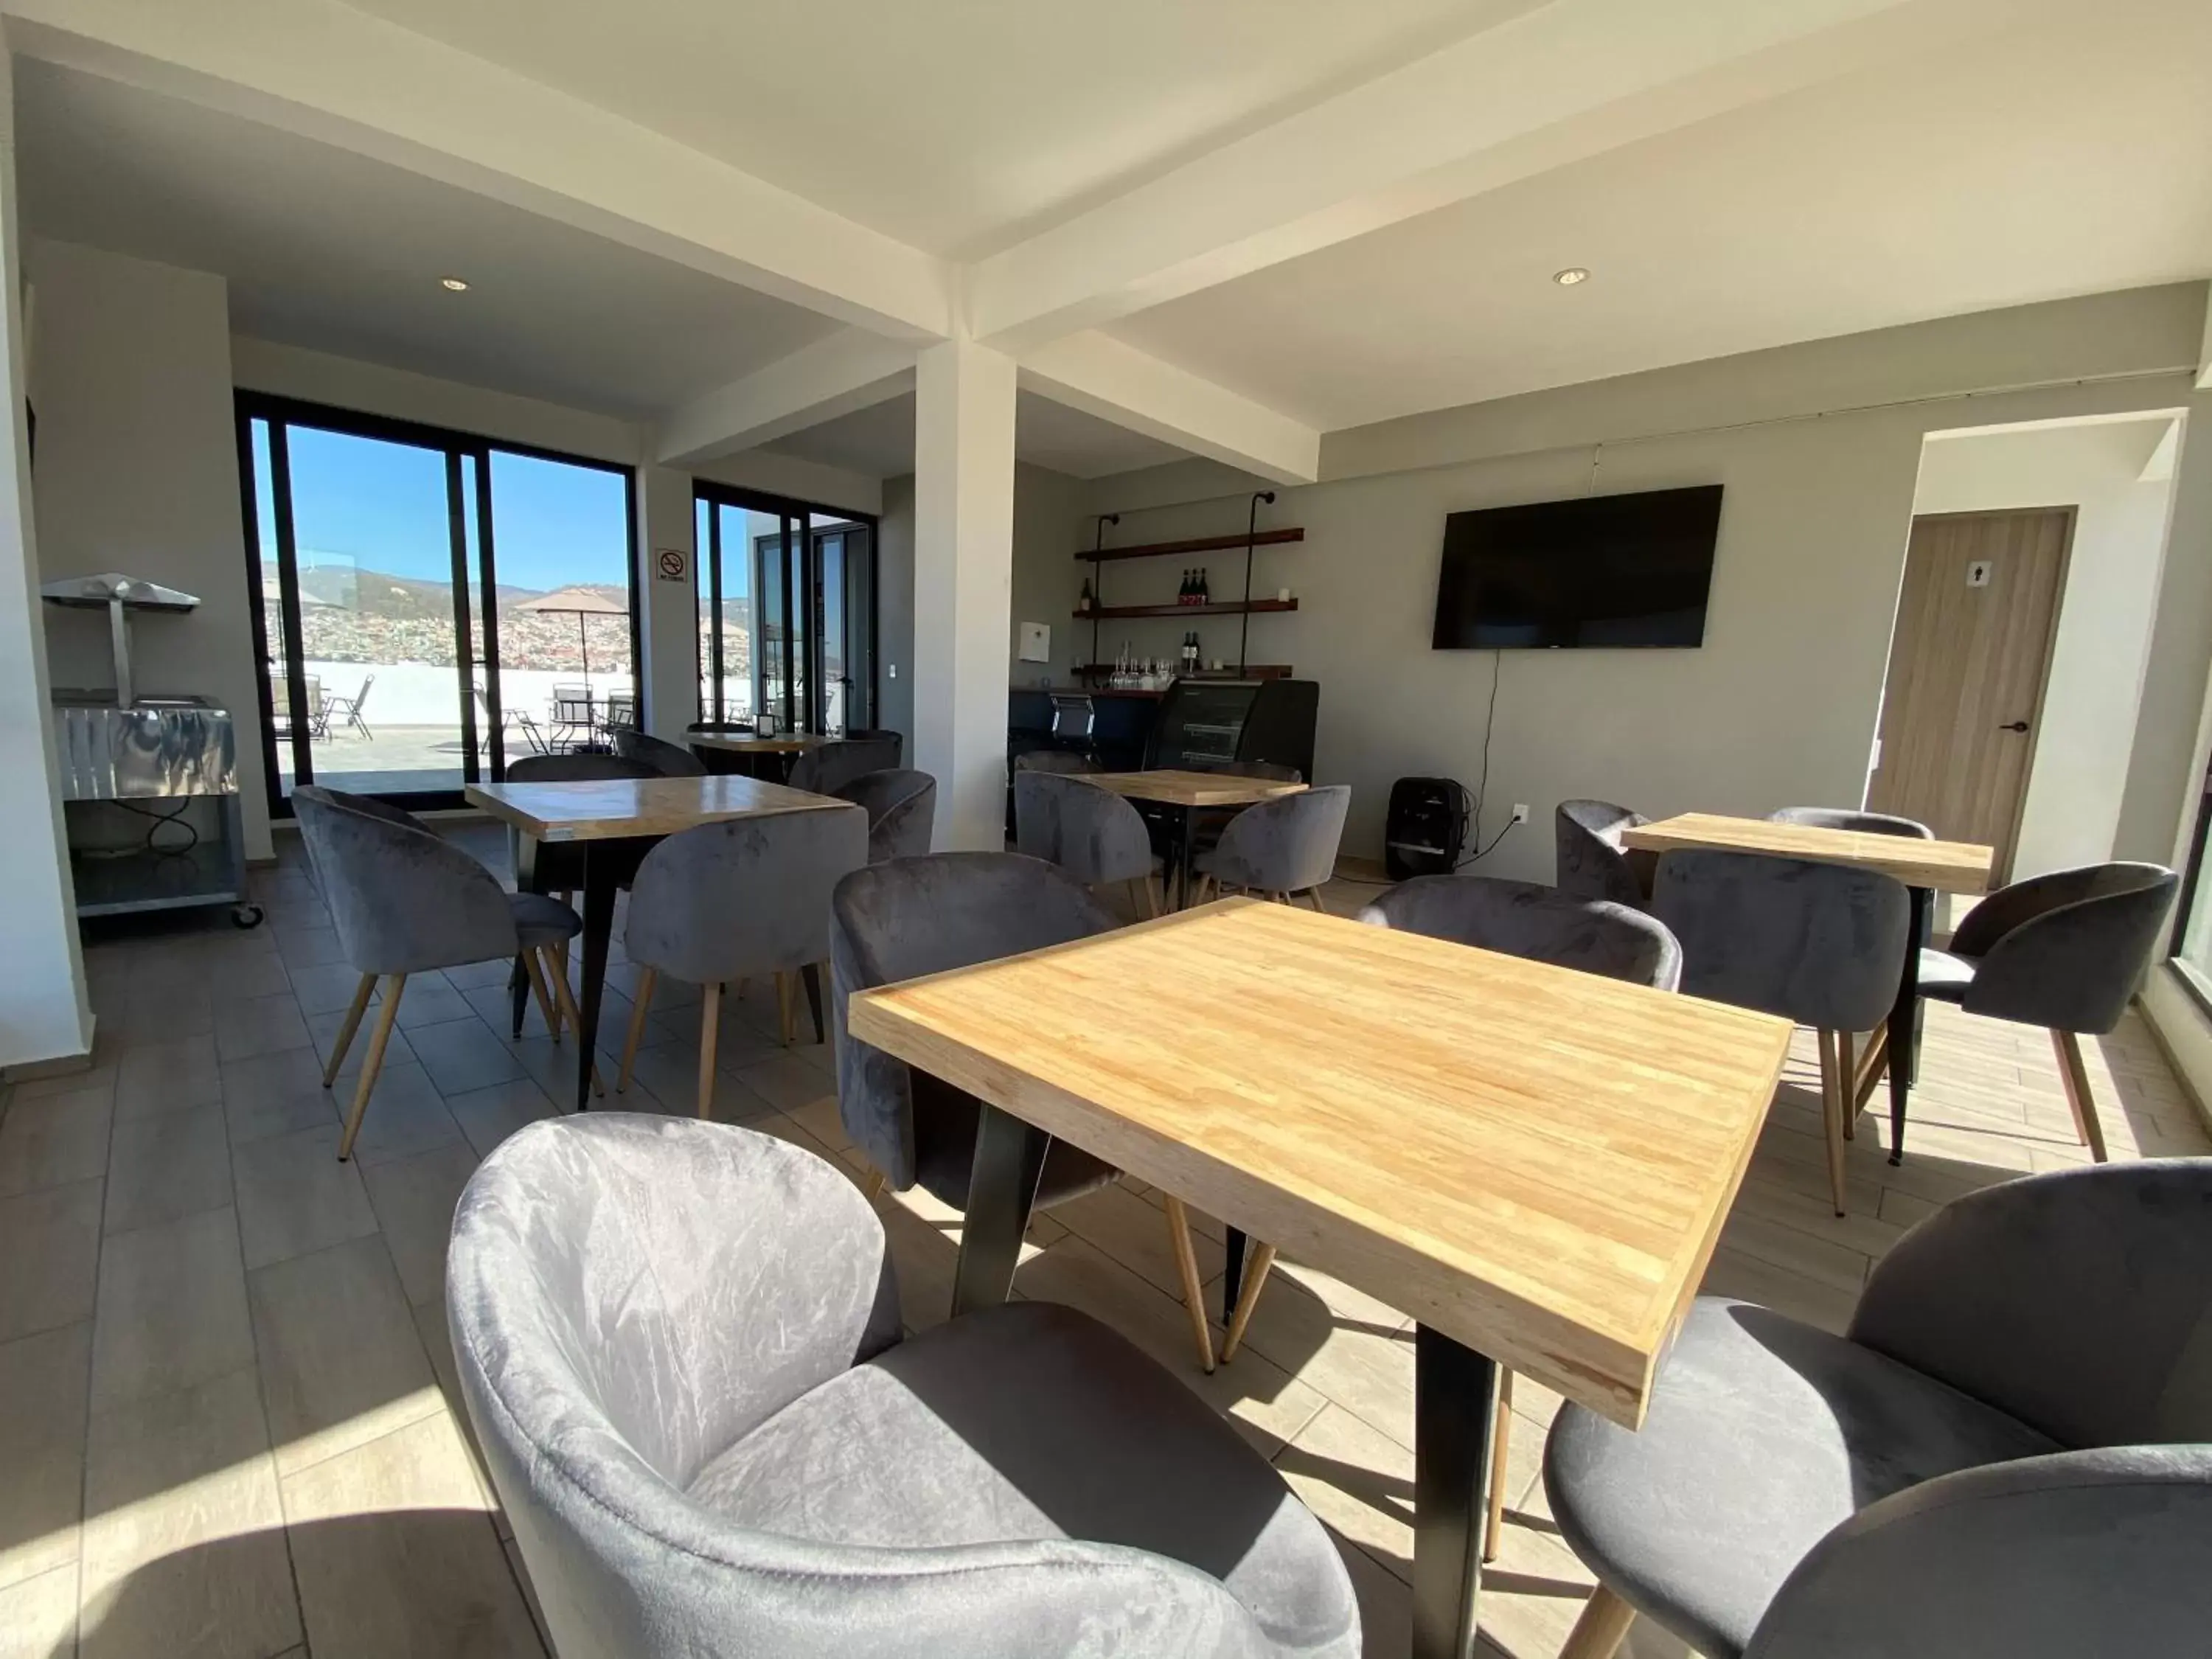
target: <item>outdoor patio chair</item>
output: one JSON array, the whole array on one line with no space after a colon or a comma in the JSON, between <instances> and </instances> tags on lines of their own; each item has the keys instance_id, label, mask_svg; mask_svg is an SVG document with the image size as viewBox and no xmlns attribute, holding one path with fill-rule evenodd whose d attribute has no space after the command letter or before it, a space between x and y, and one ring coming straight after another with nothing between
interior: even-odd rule
<instances>
[{"instance_id":1,"label":"outdoor patio chair","mask_svg":"<svg viewBox=\"0 0 2212 1659\"><path fill-rule=\"evenodd\" d=\"M365 677L359 691L350 698L336 696L324 697L319 708L311 713L311 735L325 739L331 736L334 722L339 731L357 730L364 738L373 740L374 735L364 720L362 711L375 678L373 674Z\"/></svg>"}]
</instances>

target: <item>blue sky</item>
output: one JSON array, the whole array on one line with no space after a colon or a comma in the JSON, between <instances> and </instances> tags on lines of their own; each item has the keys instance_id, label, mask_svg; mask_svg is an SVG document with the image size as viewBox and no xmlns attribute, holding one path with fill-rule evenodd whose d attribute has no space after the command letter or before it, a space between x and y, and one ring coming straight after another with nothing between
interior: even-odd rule
<instances>
[{"instance_id":1,"label":"blue sky","mask_svg":"<svg viewBox=\"0 0 2212 1659\"><path fill-rule=\"evenodd\" d=\"M288 432L296 542L304 564L315 556L349 557L362 568L426 580L447 580L451 571L444 456L434 452L293 425ZM628 551L625 481L616 473L495 452L490 461L497 576L502 586L547 590L574 583L623 584ZM264 488L259 526L265 556L274 559L274 532Z\"/></svg>"}]
</instances>

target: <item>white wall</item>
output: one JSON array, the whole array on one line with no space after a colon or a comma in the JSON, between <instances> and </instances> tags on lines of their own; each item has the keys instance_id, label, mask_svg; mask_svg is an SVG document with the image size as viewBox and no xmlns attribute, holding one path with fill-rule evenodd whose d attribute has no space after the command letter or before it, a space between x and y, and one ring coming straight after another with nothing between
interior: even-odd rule
<instances>
[{"instance_id":1,"label":"white wall","mask_svg":"<svg viewBox=\"0 0 2212 1659\"><path fill-rule=\"evenodd\" d=\"M248 856L270 854L258 700L259 672L249 611L233 409L226 284L220 277L64 244L38 240L29 246L29 274L38 295L33 347L39 427L34 483L42 579L116 570L197 594L202 605L188 617L148 617L134 623L133 673L140 693L185 692L209 695L232 711ZM106 621L103 614L48 607L46 632L52 684L68 688L112 685Z\"/></svg>"},{"instance_id":2,"label":"white wall","mask_svg":"<svg viewBox=\"0 0 2212 1659\"><path fill-rule=\"evenodd\" d=\"M1260 552L1255 591L1292 586L1303 609L1253 621L1251 659L1288 662L1322 685L1316 774L1355 786L1346 853L1378 856L1387 790L1398 775L1437 773L1478 783L1493 662L1503 666L1483 830L1494 835L1515 801L1535 811L1482 867L1494 873L1548 880L1553 866L1551 811L1560 799L1594 794L1656 815L1693 808L1739 812L1862 799L1924 435L1929 429L2185 405L2203 312L2203 288L2193 284L1926 325L1560 390L1339 434L1324 441L1324 483L1285 490L1263 522L1306 526L1305 542ZM1699 651L1435 652L1429 641L1444 516L1463 508L1715 482L1726 487L1706 637ZM1087 507L1125 512L1115 540L1148 540L1237 531L1244 524L1243 479L1181 465L1094 483ZM2191 479L2212 476L2212 445L2183 452L2175 541L2163 588L2212 564L2212 511L2189 512ZM2174 646L2193 686L2178 751L2166 741L2176 813L2212 641ZM2122 854L2166 858L2175 818L2147 812L2131 842L2122 811ZM1172 652L1181 620L1121 624L1143 649Z\"/></svg>"},{"instance_id":3,"label":"white wall","mask_svg":"<svg viewBox=\"0 0 2212 1659\"><path fill-rule=\"evenodd\" d=\"M1086 486L1079 480L1034 465L1017 464L1014 502L1012 593L1013 635L1007 646L1012 684L1069 686L1073 664L1089 660L1091 626L1072 619L1073 599L1090 566L1077 565L1073 555L1078 547L1088 544L1083 534L1089 523L1083 509ZM1024 622L1043 623L1049 627L1050 659L1041 663L1018 660L1019 625Z\"/></svg>"},{"instance_id":4,"label":"white wall","mask_svg":"<svg viewBox=\"0 0 2212 1659\"><path fill-rule=\"evenodd\" d=\"M1914 503L1916 514L2072 506L2077 509L2073 541L2012 873L2014 878L2110 859L2113 854L2147 665L2172 492L2171 477L2142 483L2144 466L2177 420L2166 416L2148 419L1930 434L1923 451Z\"/></svg>"},{"instance_id":5,"label":"white wall","mask_svg":"<svg viewBox=\"0 0 2212 1659\"><path fill-rule=\"evenodd\" d=\"M9 872L0 893L0 1068L88 1054L93 1036L75 918L75 899L64 840L58 781L50 742L48 668L38 590L40 578L24 416L26 389L23 278L17 226L11 54L0 33L0 439L6 446L0 465L0 775L9 781L0 795L0 865Z\"/></svg>"}]
</instances>

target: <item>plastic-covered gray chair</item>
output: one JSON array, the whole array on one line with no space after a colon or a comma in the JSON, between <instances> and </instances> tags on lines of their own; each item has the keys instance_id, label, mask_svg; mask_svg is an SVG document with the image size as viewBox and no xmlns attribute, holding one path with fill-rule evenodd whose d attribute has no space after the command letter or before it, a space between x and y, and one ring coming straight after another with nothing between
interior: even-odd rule
<instances>
[{"instance_id":1,"label":"plastic-covered gray chair","mask_svg":"<svg viewBox=\"0 0 2212 1659\"><path fill-rule=\"evenodd\" d=\"M1352 796L1349 785L1317 786L1243 808L1225 825L1217 845L1197 859L1195 867L1207 880L1207 891L1232 888L1267 894L1284 902L1302 893L1316 911L1324 909L1319 890L1332 878Z\"/></svg>"},{"instance_id":2,"label":"plastic-covered gray chair","mask_svg":"<svg viewBox=\"0 0 2212 1659\"><path fill-rule=\"evenodd\" d=\"M831 740L801 752L793 763L787 780L790 787L818 793L835 793L842 786L866 773L899 768L902 750L902 740L897 732L882 732Z\"/></svg>"},{"instance_id":3,"label":"plastic-covered gray chair","mask_svg":"<svg viewBox=\"0 0 2212 1659\"><path fill-rule=\"evenodd\" d=\"M331 913L343 960L362 976L325 1067L322 1085L331 1088L380 980L381 1004L337 1151L341 1161L349 1158L381 1067L409 975L514 957L522 960L550 1028L556 1024L547 982L551 978L562 1015L581 1029L566 984L550 959L553 948L581 932L581 921L571 908L544 895L509 893L482 863L395 806L314 786L301 786L293 791L294 809L318 884Z\"/></svg>"},{"instance_id":4,"label":"plastic-covered gray chair","mask_svg":"<svg viewBox=\"0 0 2212 1659\"><path fill-rule=\"evenodd\" d=\"M829 958L830 896L841 878L868 861L866 812L854 805L708 823L668 836L643 858L632 884L625 936L626 955L641 969L617 1090L626 1090L655 985L661 973L703 987L697 1112L708 1117L713 1100L721 989L727 981L774 975L784 1044L793 1042L793 979ZM810 981L810 995L818 1002L818 988Z\"/></svg>"},{"instance_id":5,"label":"plastic-covered gray chair","mask_svg":"<svg viewBox=\"0 0 2212 1659\"><path fill-rule=\"evenodd\" d=\"M2077 1035L2105 1035L2115 1029L2148 963L2178 884L2174 872L2155 864L2119 862L2057 872L2011 884L1980 901L1955 930L1947 951L1923 951L1920 974L1922 994L1957 1002L1966 1012L2045 1028L2051 1033L2078 1135L2100 1163L2108 1157Z\"/></svg>"},{"instance_id":6,"label":"plastic-covered gray chair","mask_svg":"<svg viewBox=\"0 0 2212 1659\"><path fill-rule=\"evenodd\" d=\"M2212 1614L2212 1158L2089 1167L2008 1182L1955 1200L1905 1236L1871 1271L1847 1334L1839 1338L1747 1303L1699 1297L1663 1363L1642 1431L1630 1432L1573 1404L1562 1407L1547 1444L1545 1485L1564 1537L1600 1582L1561 1659L1606 1659L1639 1611L1713 1659L1856 1659L1876 1655L2056 1659L2100 1653L2160 1659L2203 1653Z\"/></svg>"},{"instance_id":7,"label":"plastic-covered gray chair","mask_svg":"<svg viewBox=\"0 0 2212 1659\"><path fill-rule=\"evenodd\" d=\"M869 819L869 863L928 853L932 842L936 782L929 774L912 769L891 769L860 775L830 793L865 808Z\"/></svg>"},{"instance_id":8,"label":"plastic-covered gray chair","mask_svg":"<svg viewBox=\"0 0 2212 1659\"><path fill-rule=\"evenodd\" d=\"M617 756L649 766L656 775L665 776L696 776L707 775L707 765L687 748L658 738L630 726L617 727L612 733Z\"/></svg>"},{"instance_id":9,"label":"plastic-covered gray chair","mask_svg":"<svg viewBox=\"0 0 2212 1659\"><path fill-rule=\"evenodd\" d=\"M1874 1029L1894 1005L1909 940L1911 899L1902 884L1880 872L1806 860L1710 849L1670 851L1659 860L1651 909L1677 938L1683 953L1681 992L1784 1017L1817 1029L1828 1167L1836 1214L1845 1214L1844 1142L1852 1080L1843 1070L1836 1033Z\"/></svg>"},{"instance_id":10,"label":"plastic-covered gray chair","mask_svg":"<svg viewBox=\"0 0 2212 1659\"><path fill-rule=\"evenodd\" d=\"M1013 780L1018 851L1056 866L1088 887L1112 882L1126 884L1133 904L1141 891L1143 915L1158 915L1160 903L1152 884L1156 862L1145 819L1127 799L1077 777L1053 771L1018 770Z\"/></svg>"},{"instance_id":11,"label":"plastic-covered gray chair","mask_svg":"<svg viewBox=\"0 0 2212 1659\"><path fill-rule=\"evenodd\" d=\"M657 1116L599 1114L526 1126L487 1157L460 1197L447 1255L446 1304L460 1389L490 1477L536 1589L553 1649L568 1659L1030 1659L1031 1656L1160 1655L1183 1659L1354 1659L1361 1643L1354 1593L1331 1538L1267 1462L1206 1404L1115 1332L1070 1307L1014 1302L902 1339L895 1273L881 1221L845 1176L820 1158L764 1133Z\"/></svg>"},{"instance_id":12,"label":"plastic-covered gray chair","mask_svg":"<svg viewBox=\"0 0 2212 1659\"><path fill-rule=\"evenodd\" d=\"M1620 838L1624 830L1651 822L1646 816L1613 804L1593 799L1571 799L1559 803L1555 811L1556 884L1559 891L1576 897L1611 902L1639 908L1649 905L1656 858L1647 852L1625 848Z\"/></svg>"}]
</instances>

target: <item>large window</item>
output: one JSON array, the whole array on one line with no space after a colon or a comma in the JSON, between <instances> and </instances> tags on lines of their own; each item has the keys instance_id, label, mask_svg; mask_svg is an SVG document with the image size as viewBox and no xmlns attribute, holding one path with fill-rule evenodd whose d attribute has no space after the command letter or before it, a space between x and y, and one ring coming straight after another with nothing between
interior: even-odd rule
<instances>
[{"instance_id":1,"label":"large window","mask_svg":"<svg viewBox=\"0 0 2212 1659\"><path fill-rule=\"evenodd\" d=\"M2184 979L2208 1006L2212 1006L2212 872L2206 871L2208 839L2212 839L2212 771L2203 780L2191 854L2183 884L2172 945L2173 959Z\"/></svg>"},{"instance_id":2,"label":"large window","mask_svg":"<svg viewBox=\"0 0 2212 1659\"><path fill-rule=\"evenodd\" d=\"M464 783L501 777L514 755L603 744L611 726L638 722L631 472L618 465L503 446L461 433L243 393L237 402L250 581L258 595L257 632L265 665L264 708L272 809L286 813L291 788L307 781L428 805L457 802Z\"/></svg>"},{"instance_id":3,"label":"large window","mask_svg":"<svg viewBox=\"0 0 2212 1659\"><path fill-rule=\"evenodd\" d=\"M874 726L876 706L875 520L702 482L696 490L699 578L701 708L708 721L750 724L766 714L781 729L838 735Z\"/></svg>"}]
</instances>

